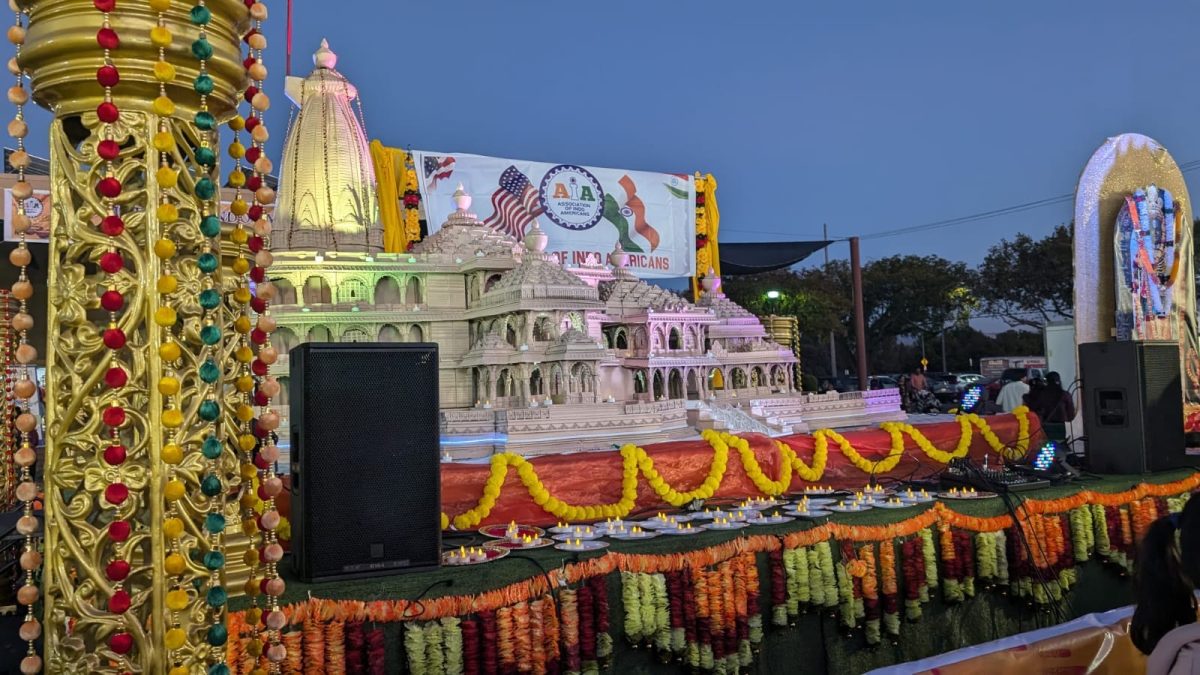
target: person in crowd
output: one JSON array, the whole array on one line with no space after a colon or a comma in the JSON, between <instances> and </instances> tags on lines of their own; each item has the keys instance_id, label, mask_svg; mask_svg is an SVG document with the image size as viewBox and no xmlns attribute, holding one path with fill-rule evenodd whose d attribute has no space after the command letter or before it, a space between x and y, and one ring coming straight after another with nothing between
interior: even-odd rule
<instances>
[{"instance_id":1,"label":"person in crowd","mask_svg":"<svg viewBox=\"0 0 1200 675\"><path fill-rule=\"evenodd\" d=\"M1001 390L997 398L997 405L1006 413L1010 413L1023 404L1025 395L1030 392L1030 387L1028 383L1028 371L1022 371L1021 377L1005 385Z\"/></svg>"},{"instance_id":2,"label":"person in crowd","mask_svg":"<svg viewBox=\"0 0 1200 675\"><path fill-rule=\"evenodd\" d=\"M1146 675L1200 675L1200 625L1197 621L1196 580L1200 579L1200 496L1192 496L1181 512L1160 518L1151 524L1141 542L1137 559L1135 586L1136 607L1130 625L1130 639L1140 651L1148 655Z\"/></svg>"},{"instance_id":3,"label":"person in crowd","mask_svg":"<svg viewBox=\"0 0 1200 675\"><path fill-rule=\"evenodd\" d=\"M915 367L909 379L909 385L912 391L922 391L928 389L928 384L922 367Z\"/></svg>"},{"instance_id":4,"label":"person in crowd","mask_svg":"<svg viewBox=\"0 0 1200 675\"><path fill-rule=\"evenodd\" d=\"M1049 423L1064 424L1074 419L1076 412L1072 397L1063 387L1060 374L1056 372L1051 372L1046 375L1044 383L1041 387L1032 387L1029 393L1024 398L1026 404L1039 418L1044 424Z\"/></svg>"}]
</instances>

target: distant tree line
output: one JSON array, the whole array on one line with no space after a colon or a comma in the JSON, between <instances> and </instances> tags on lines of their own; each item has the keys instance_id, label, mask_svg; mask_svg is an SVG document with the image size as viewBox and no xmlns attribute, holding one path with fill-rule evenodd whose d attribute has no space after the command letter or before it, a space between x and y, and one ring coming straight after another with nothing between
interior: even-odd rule
<instances>
[{"instance_id":1,"label":"distant tree line","mask_svg":"<svg viewBox=\"0 0 1200 675\"><path fill-rule=\"evenodd\" d=\"M992 246L977 269L937 256L903 255L874 260L863 267L864 304L869 366L873 373L903 372L919 363L923 349L931 370L941 370L943 335L946 367L952 370L977 370L981 356L1040 355L1044 349L1040 328L1048 322L1072 318L1073 290L1071 226L1063 224L1041 240L1021 234ZM801 330L803 370L821 376L830 374L830 334L835 342L838 371L854 370L856 348L853 327L851 274L847 260L835 260L825 266L725 278L724 292L753 313L797 316ZM995 318L1012 328L991 337L970 326L971 319ZM769 297L768 291L778 291L778 297Z\"/></svg>"}]
</instances>

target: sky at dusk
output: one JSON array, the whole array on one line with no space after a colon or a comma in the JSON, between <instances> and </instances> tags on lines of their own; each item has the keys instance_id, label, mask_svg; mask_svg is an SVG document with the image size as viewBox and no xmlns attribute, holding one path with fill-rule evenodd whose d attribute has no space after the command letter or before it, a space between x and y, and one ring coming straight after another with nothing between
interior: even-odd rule
<instances>
[{"instance_id":1,"label":"sky at dusk","mask_svg":"<svg viewBox=\"0 0 1200 675\"><path fill-rule=\"evenodd\" d=\"M428 2L295 0L293 72L302 76L311 70L311 54L324 36L340 57L339 68L361 91L369 136L395 146L666 172L710 172L718 178L723 242L819 238L825 222L834 237L877 233L1070 193L1087 158L1109 135L1137 131L1160 140L1180 163L1200 158L1200 91L1191 82L1200 63L1200 44L1183 30L1200 22L1200 4L1183 0L1130 3L1113 0L984 3L938 0L919 2L680 2L625 0L572 4L533 0ZM904 236L865 239L862 252L867 259L906 253L935 253L975 264L995 241L1020 231L1040 236L1070 217L1070 202L1010 216ZM283 95L285 1L269 0L270 155L278 159L290 104Z\"/></svg>"}]
</instances>

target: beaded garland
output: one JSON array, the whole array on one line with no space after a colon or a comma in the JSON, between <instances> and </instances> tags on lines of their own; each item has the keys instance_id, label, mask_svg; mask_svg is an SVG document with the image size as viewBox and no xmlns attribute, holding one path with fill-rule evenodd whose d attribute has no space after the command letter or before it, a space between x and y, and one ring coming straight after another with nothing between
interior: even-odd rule
<instances>
[{"instance_id":1,"label":"beaded garland","mask_svg":"<svg viewBox=\"0 0 1200 675\"><path fill-rule=\"evenodd\" d=\"M216 206L218 188L214 178L217 160L213 145L216 129L216 120L208 108L208 95L213 92L214 82L207 70L208 61L214 53L207 36L207 27L213 15L203 0L199 0L189 11L189 19L198 29L198 36L190 45L191 55L198 60L199 71L192 84L201 104L192 121L199 133L199 144L193 153L198 173L192 190L200 206L200 233L202 237L196 264L202 275L198 301L202 312L199 336L203 346L198 374L205 391L196 413L205 426L201 449L205 462L204 474L200 480L200 492L207 498L208 510L203 526L208 540L207 550L198 559L209 574L204 600L209 618L204 638L208 646L208 675L229 675L224 646L229 638L224 616L227 594L221 581L221 571L225 564L223 545L225 524L224 507L225 484L221 477L219 462L224 449L220 436L222 380L221 358L222 328L218 323L222 298L217 286L218 282L221 225Z\"/></svg>"},{"instance_id":2,"label":"beaded garland","mask_svg":"<svg viewBox=\"0 0 1200 675\"><path fill-rule=\"evenodd\" d=\"M269 12L262 1L246 0L253 27L245 37L249 52L244 64L251 84L243 94L251 108L244 124L252 144L243 154L253 173L245 182L246 189L253 193L253 204L247 208L246 216L253 224L253 234L245 238L246 247L254 256L253 265L249 265L248 275L255 291L249 307L258 316L255 326L248 334L248 341L258 348L257 358L246 344L239 351L239 361L250 362L250 372L256 380L252 402L261 408L247 445L258 445L258 451L247 468L257 470L257 488L249 481L244 482L243 503L247 508L261 500L261 515L251 521L261 533L261 546L247 561L263 565L257 589L247 589L253 596L257 590L265 596L265 612L256 606L250 612L254 632L251 643L257 663L263 647L261 632L266 631L266 672L260 667L253 672L279 673L289 652L281 637L286 620L277 600L286 588L276 566L284 554L276 533L281 520L273 499L282 491L282 482L272 469L280 454L271 434L279 425L279 415L269 407L271 398L278 394L279 383L267 375L269 367L279 356L269 342L276 325L269 313L269 303L275 293L274 285L266 278L266 270L273 261L269 250L270 222L264 210L275 201L275 192L264 181L274 167L265 154L265 144L269 137L263 115L269 109L270 101L263 89L267 71L262 57L267 42L261 27ZM236 145L231 147L231 154L238 152ZM256 583L253 576L248 585Z\"/></svg>"},{"instance_id":3,"label":"beaded garland","mask_svg":"<svg viewBox=\"0 0 1200 675\"><path fill-rule=\"evenodd\" d=\"M13 458L19 469L16 496L22 505L22 514L17 523L18 532L23 536L23 548L18 562L24 575L17 596L18 603L25 607L25 617L18 635L26 644L26 653L19 665L22 674L31 675L42 671L42 660L36 649L36 642L41 637L42 627L34 608L41 595L34 576L42 564L37 537L38 521L34 513L34 503L40 493L32 470L37 458L29 434L37 427L37 420L29 411L28 402L36 395L36 383L28 378L28 366L36 361L37 351L28 341L28 331L34 324L28 310L28 300L32 297L33 287L27 276L27 268L33 259L27 246L26 235L31 223L25 211L24 200L32 195L32 188L24 176L30 160L23 143L28 130L23 107L29 100L19 59L26 35L23 13L10 3L15 15L14 25L7 31L7 37L14 46L15 53L9 62L9 71L17 79L8 92L8 101L16 107L16 114L8 126L8 133L15 139L17 147L9 158L18 175L12 191L17 204L12 230L18 235L18 246L9 254L10 263L19 269L18 280L12 285L11 294L19 302L18 313L12 318L12 328L18 333L18 344L14 355L20 371L12 390L14 397L25 402L25 412L16 419L20 445Z\"/></svg>"}]
</instances>

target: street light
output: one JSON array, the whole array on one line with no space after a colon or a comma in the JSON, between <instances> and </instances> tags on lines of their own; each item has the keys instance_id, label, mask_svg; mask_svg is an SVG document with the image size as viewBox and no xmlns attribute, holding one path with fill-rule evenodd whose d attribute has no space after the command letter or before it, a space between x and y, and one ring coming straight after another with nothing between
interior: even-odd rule
<instances>
[{"instance_id":1,"label":"street light","mask_svg":"<svg viewBox=\"0 0 1200 675\"><path fill-rule=\"evenodd\" d=\"M771 300L779 299L781 295L780 291L776 290L770 290L766 292L766 297Z\"/></svg>"}]
</instances>

